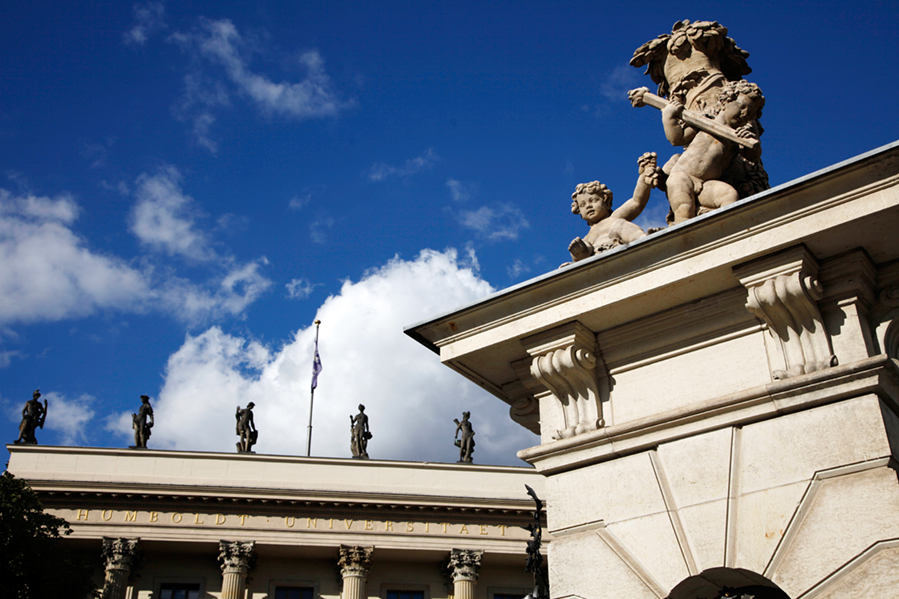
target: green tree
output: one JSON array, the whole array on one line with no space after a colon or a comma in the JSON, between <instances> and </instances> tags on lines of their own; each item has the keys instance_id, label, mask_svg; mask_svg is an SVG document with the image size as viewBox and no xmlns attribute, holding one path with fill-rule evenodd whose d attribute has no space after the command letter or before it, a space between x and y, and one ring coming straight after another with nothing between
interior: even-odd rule
<instances>
[{"instance_id":1,"label":"green tree","mask_svg":"<svg viewBox=\"0 0 899 599\"><path fill-rule=\"evenodd\" d=\"M63 535L71 534L72 530L64 519L45 513L42 505L34 491L23 481L6 471L0 477L0 560L0 599L47 599L64 598L77 599L97 596L89 565L62 542Z\"/></svg>"}]
</instances>

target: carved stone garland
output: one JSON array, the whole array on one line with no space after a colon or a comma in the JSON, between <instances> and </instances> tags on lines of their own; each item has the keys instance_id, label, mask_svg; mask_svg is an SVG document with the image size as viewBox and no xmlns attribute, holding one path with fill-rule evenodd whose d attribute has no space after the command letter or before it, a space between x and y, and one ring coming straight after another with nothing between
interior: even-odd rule
<instances>
[{"instance_id":1,"label":"carved stone garland","mask_svg":"<svg viewBox=\"0 0 899 599\"><path fill-rule=\"evenodd\" d=\"M538 398L551 394L555 399L562 415L563 428L555 433L555 438L567 438L604 426L599 384L596 374L598 359L594 333L578 322L573 322L521 340L530 357L529 374L541 384L545 391L536 393Z\"/></svg>"},{"instance_id":2,"label":"carved stone garland","mask_svg":"<svg viewBox=\"0 0 899 599\"><path fill-rule=\"evenodd\" d=\"M139 539L117 538L102 537L102 554L105 564L105 577L102 595L103 599L124 599L126 595L129 577L138 560L137 554Z\"/></svg>"},{"instance_id":3,"label":"carved stone garland","mask_svg":"<svg viewBox=\"0 0 899 599\"><path fill-rule=\"evenodd\" d=\"M822 295L822 288L818 280L818 262L804 246L797 246L780 253L734 269L735 274L748 291L746 308L766 323L780 350L785 369L772 368L773 379L782 379L813 372L836 365L836 361L817 303Z\"/></svg>"}]
</instances>

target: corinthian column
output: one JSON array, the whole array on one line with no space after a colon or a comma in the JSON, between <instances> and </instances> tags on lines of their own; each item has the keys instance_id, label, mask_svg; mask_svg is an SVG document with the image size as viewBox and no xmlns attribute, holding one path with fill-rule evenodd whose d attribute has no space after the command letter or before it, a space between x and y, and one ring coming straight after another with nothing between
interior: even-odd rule
<instances>
[{"instance_id":1,"label":"corinthian column","mask_svg":"<svg viewBox=\"0 0 899 599\"><path fill-rule=\"evenodd\" d=\"M243 599L247 574L248 570L255 566L255 557L254 541L245 542L221 540L220 545L220 552L218 558L223 575L221 599Z\"/></svg>"},{"instance_id":2,"label":"corinthian column","mask_svg":"<svg viewBox=\"0 0 899 599\"><path fill-rule=\"evenodd\" d=\"M365 592L365 582L371 567L371 556L373 552L373 547L368 548L355 546L347 546L341 545L339 549L339 557L338 564L343 582L343 588L341 599L363 599Z\"/></svg>"},{"instance_id":3,"label":"corinthian column","mask_svg":"<svg viewBox=\"0 0 899 599\"><path fill-rule=\"evenodd\" d=\"M105 577L102 595L103 599L125 599L129 577L133 568L136 564L139 539L115 538L103 537L102 553L105 564Z\"/></svg>"},{"instance_id":4,"label":"corinthian column","mask_svg":"<svg viewBox=\"0 0 899 599\"><path fill-rule=\"evenodd\" d=\"M454 599L474 599L474 588L478 578L481 561L483 554L483 550L474 550L452 549L449 564L449 568L452 576L454 592Z\"/></svg>"}]
</instances>

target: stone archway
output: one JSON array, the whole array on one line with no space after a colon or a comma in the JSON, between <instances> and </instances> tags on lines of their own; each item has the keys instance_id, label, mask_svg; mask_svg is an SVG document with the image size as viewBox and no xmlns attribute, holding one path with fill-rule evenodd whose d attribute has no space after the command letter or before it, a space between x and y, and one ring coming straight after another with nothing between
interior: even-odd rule
<instances>
[{"instance_id":1,"label":"stone archway","mask_svg":"<svg viewBox=\"0 0 899 599\"><path fill-rule=\"evenodd\" d=\"M718 599L723 597L738 599L790 599L788 595L775 584L763 576L748 570L721 567L708 569L697 575L689 577L674 587L666 599Z\"/></svg>"}]
</instances>

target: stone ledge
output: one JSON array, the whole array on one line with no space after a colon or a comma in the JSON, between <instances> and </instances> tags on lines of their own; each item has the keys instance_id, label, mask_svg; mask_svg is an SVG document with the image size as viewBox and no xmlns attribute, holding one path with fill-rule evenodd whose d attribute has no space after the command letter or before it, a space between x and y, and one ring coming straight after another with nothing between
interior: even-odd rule
<instances>
[{"instance_id":1,"label":"stone ledge","mask_svg":"<svg viewBox=\"0 0 899 599\"><path fill-rule=\"evenodd\" d=\"M842 366L838 366L712 399L692 406L617 425L610 426L571 438L552 442L520 451L518 457L532 464L544 475L560 472L640 452L666 442L726 427L737 426L768 419L783 414L800 411L870 393L876 394L899 415L899 364L884 354Z\"/></svg>"}]
</instances>

